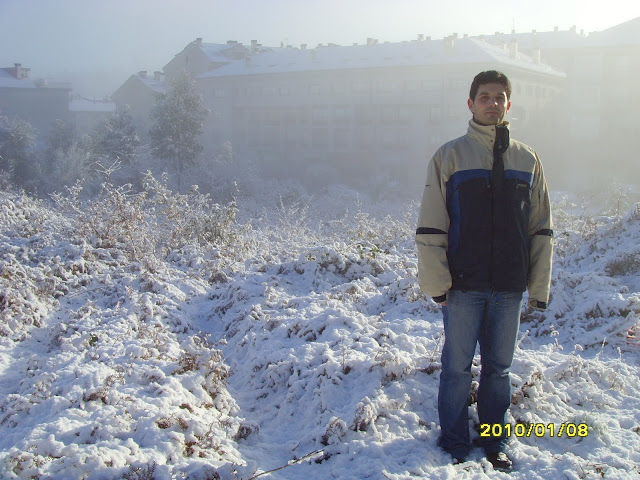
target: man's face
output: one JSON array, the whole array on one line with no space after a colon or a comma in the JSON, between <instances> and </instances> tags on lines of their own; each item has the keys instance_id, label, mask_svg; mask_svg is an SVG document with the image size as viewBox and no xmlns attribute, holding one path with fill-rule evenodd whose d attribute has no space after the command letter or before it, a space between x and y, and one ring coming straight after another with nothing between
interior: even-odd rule
<instances>
[{"instance_id":1,"label":"man's face","mask_svg":"<svg viewBox=\"0 0 640 480\"><path fill-rule=\"evenodd\" d=\"M488 83L479 86L475 99L468 99L468 106L473 115L475 122L482 125L497 125L501 123L511 104L508 98L504 86L499 83Z\"/></svg>"}]
</instances>

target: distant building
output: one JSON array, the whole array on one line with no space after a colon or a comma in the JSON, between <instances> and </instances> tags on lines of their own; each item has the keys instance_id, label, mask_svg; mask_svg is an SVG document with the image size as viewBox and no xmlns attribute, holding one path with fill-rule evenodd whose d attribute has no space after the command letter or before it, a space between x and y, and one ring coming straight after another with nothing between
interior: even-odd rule
<instances>
[{"instance_id":1,"label":"distant building","mask_svg":"<svg viewBox=\"0 0 640 480\"><path fill-rule=\"evenodd\" d=\"M163 71L169 84L173 81L181 74L185 72L189 73L192 78L220 67L245 58L250 55L251 51L246 47L236 41L230 40L225 44L213 44L203 43L202 38L198 38L189 44L166 65L163 67ZM252 50L256 51L258 47L257 41L253 41L252 46Z\"/></svg>"},{"instance_id":2,"label":"distant building","mask_svg":"<svg viewBox=\"0 0 640 480\"><path fill-rule=\"evenodd\" d=\"M466 103L471 78L481 70L500 69L511 77L513 107L508 115L515 137L533 145L543 158L550 182L573 188L594 186L616 173L621 176L640 175L640 162L633 160L640 149L640 124L635 117L640 105L640 17L603 31L586 34L578 29L503 33L473 37L453 35L438 41L420 35L416 40L390 43L368 38L365 44L349 46L336 45L263 47L254 39L249 47L232 40L224 44L204 44L201 37L190 43L163 68L165 79L139 74L130 78L112 97L118 106L128 102L147 133L150 122L149 115L157 92L163 91L182 71L192 74L210 112L202 139L212 155L226 142L231 142L235 156L239 161L254 161L271 174L294 175L320 182L338 176L352 182L368 181L371 171L404 184L421 184L426 160L444 141L464 133L469 115ZM609 159L613 146L621 158Z\"/></svg>"},{"instance_id":3,"label":"distant building","mask_svg":"<svg viewBox=\"0 0 640 480\"><path fill-rule=\"evenodd\" d=\"M141 71L127 79L123 85L110 97L118 109L127 106L131 107L129 112L133 119L138 134L141 139L146 139L152 123L150 114L155 103L158 95L165 91L165 76L163 72L156 71L153 75L149 75L146 71Z\"/></svg>"},{"instance_id":4,"label":"distant building","mask_svg":"<svg viewBox=\"0 0 640 480\"><path fill-rule=\"evenodd\" d=\"M114 102L103 100L85 98L80 96L72 95L69 107L70 121L70 125L77 135L81 136L85 134L89 134L103 121L116 110L116 106Z\"/></svg>"},{"instance_id":5,"label":"distant building","mask_svg":"<svg viewBox=\"0 0 640 480\"><path fill-rule=\"evenodd\" d=\"M271 173L302 176L312 182L342 178L351 183L368 182L371 172L415 186L422 183L426 160L443 141L464 134L470 114L466 106L469 86L474 75L485 69L501 69L512 78L518 99L511 115L512 122L522 129L554 100L564 87L565 74L516 51L510 51L476 39L460 38L455 35L442 40L419 39L411 42L382 43L370 38L365 45L343 46L331 45L314 48L254 48L245 58L222 65L195 77L210 112L205 130L205 140L212 147L230 140L237 158L256 160Z\"/></svg>"},{"instance_id":6,"label":"distant building","mask_svg":"<svg viewBox=\"0 0 640 480\"><path fill-rule=\"evenodd\" d=\"M539 32L502 34L483 36L486 41L505 46L510 45L551 65L567 74L567 82L555 115L562 120L555 149L571 187L601 187L603 182L615 176L620 180L640 177L640 163L637 159L640 148L640 122L637 117L640 105L640 17L599 32L592 32L588 35L574 27L566 31ZM616 152L616 158L611 158L612 152Z\"/></svg>"},{"instance_id":7,"label":"distant building","mask_svg":"<svg viewBox=\"0 0 640 480\"><path fill-rule=\"evenodd\" d=\"M69 105L71 88L70 84L49 81L43 79L33 81L30 77L30 70L17 63L12 67L0 69L0 114L7 116L16 116L31 123L38 133L38 141L42 142L48 134L55 120L61 120L68 124L71 120Z\"/></svg>"}]
</instances>

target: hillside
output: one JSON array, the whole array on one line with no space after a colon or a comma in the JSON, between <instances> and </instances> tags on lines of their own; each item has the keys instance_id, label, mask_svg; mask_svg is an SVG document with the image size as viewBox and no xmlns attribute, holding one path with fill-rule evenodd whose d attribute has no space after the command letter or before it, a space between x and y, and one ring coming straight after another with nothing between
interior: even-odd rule
<instances>
[{"instance_id":1,"label":"hillside","mask_svg":"<svg viewBox=\"0 0 640 480\"><path fill-rule=\"evenodd\" d=\"M0 192L0 479L327 479L494 478L539 479L636 478L640 472L640 216L637 206L624 217L581 218L556 209L556 254L550 308L544 312L524 311L512 378L513 457L516 471L510 475L495 473L477 448L468 462L454 467L436 445L438 434L436 402L443 330L440 309L417 290L413 231L416 206L361 203L342 190L324 196L237 200L224 206L195 191L180 196L149 176L141 194L109 186L91 201L80 202L79 188L49 204L17 193ZM477 412L472 404L469 417L477 425Z\"/></svg>"}]
</instances>

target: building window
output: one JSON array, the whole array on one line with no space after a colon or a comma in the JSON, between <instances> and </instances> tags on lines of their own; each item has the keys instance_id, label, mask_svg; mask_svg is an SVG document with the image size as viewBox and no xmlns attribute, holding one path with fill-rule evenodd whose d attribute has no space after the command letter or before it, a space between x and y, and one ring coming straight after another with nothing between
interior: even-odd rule
<instances>
[{"instance_id":1,"label":"building window","mask_svg":"<svg viewBox=\"0 0 640 480\"><path fill-rule=\"evenodd\" d=\"M381 147L384 149L390 149L396 146L396 137L395 132L391 129L387 128L382 130L381 137Z\"/></svg>"},{"instance_id":2,"label":"building window","mask_svg":"<svg viewBox=\"0 0 640 480\"><path fill-rule=\"evenodd\" d=\"M350 145L350 134L349 130L345 129L334 129L333 136L334 142L334 146L336 150L345 150L349 149Z\"/></svg>"},{"instance_id":3,"label":"building window","mask_svg":"<svg viewBox=\"0 0 640 480\"><path fill-rule=\"evenodd\" d=\"M411 123L411 109L408 105L404 105L399 107L398 112L398 123L402 125L407 125Z\"/></svg>"},{"instance_id":4,"label":"building window","mask_svg":"<svg viewBox=\"0 0 640 480\"><path fill-rule=\"evenodd\" d=\"M342 94L346 93L345 91L345 87L344 83L333 83L331 86L331 93L336 94Z\"/></svg>"},{"instance_id":5,"label":"building window","mask_svg":"<svg viewBox=\"0 0 640 480\"><path fill-rule=\"evenodd\" d=\"M298 139L298 135L294 130L290 129L286 129L285 132L285 141L288 146L293 147L291 146L296 146Z\"/></svg>"},{"instance_id":6,"label":"building window","mask_svg":"<svg viewBox=\"0 0 640 480\"><path fill-rule=\"evenodd\" d=\"M292 125L296 124L297 120L297 114L296 110L292 109L285 109L283 113L283 120L286 125Z\"/></svg>"},{"instance_id":7,"label":"building window","mask_svg":"<svg viewBox=\"0 0 640 480\"><path fill-rule=\"evenodd\" d=\"M431 92L440 90L441 84L440 80L436 79L425 79L427 80L423 80L421 86L422 86L422 90Z\"/></svg>"},{"instance_id":8,"label":"building window","mask_svg":"<svg viewBox=\"0 0 640 480\"><path fill-rule=\"evenodd\" d=\"M359 125L371 125L375 121L376 113L375 106L371 105L357 105L356 108L356 123Z\"/></svg>"},{"instance_id":9,"label":"building window","mask_svg":"<svg viewBox=\"0 0 640 480\"><path fill-rule=\"evenodd\" d=\"M326 149L328 145L328 128L314 128L312 131L312 148L317 149Z\"/></svg>"},{"instance_id":10,"label":"building window","mask_svg":"<svg viewBox=\"0 0 640 480\"><path fill-rule=\"evenodd\" d=\"M431 122L437 122L441 121L442 116L441 107L438 105L431 105L429 108L429 117Z\"/></svg>"},{"instance_id":11,"label":"building window","mask_svg":"<svg viewBox=\"0 0 640 480\"><path fill-rule=\"evenodd\" d=\"M368 82L364 81L354 81L352 84L352 92L357 94L368 93L369 91L369 86Z\"/></svg>"},{"instance_id":12,"label":"building window","mask_svg":"<svg viewBox=\"0 0 640 480\"><path fill-rule=\"evenodd\" d=\"M262 96L273 96L275 92L275 90L273 87L265 86L266 87L262 87L261 92Z\"/></svg>"},{"instance_id":13,"label":"building window","mask_svg":"<svg viewBox=\"0 0 640 480\"><path fill-rule=\"evenodd\" d=\"M326 106L316 105L312 107L312 123L315 125L328 125L328 107Z\"/></svg>"},{"instance_id":14,"label":"building window","mask_svg":"<svg viewBox=\"0 0 640 480\"><path fill-rule=\"evenodd\" d=\"M272 127L265 127L264 132L263 146L268 147L274 147L278 146L280 140L279 135L279 129Z\"/></svg>"},{"instance_id":15,"label":"building window","mask_svg":"<svg viewBox=\"0 0 640 480\"><path fill-rule=\"evenodd\" d=\"M280 86L278 90L280 96L289 96L290 94L290 88L287 86Z\"/></svg>"},{"instance_id":16,"label":"building window","mask_svg":"<svg viewBox=\"0 0 640 480\"><path fill-rule=\"evenodd\" d=\"M374 140L372 129L366 128L362 129L362 128L357 130L356 139L358 149L365 150L369 150L373 148L373 144Z\"/></svg>"},{"instance_id":17,"label":"building window","mask_svg":"<svg viewBox=\"0 0 640 480\"><path fill-rule=\"evenodd\" d=\"M376 91L379 93L391 93L392 91L392 85L390 81L388 80L378 80L377 85Z\"/></svg>"},{"instance_id":18,"label":"building window","mask_svg":"<svg viewBox=\"0 0 640 480\"><path fill-rule=\"evenodd\" d=\"M393 106L385 105L381 107L380 117L381 115L381 123L389 125L395 123L395 109Z\"/></svg>"},{"instance_id":19,"label":"building window","mask_svg":"<svg viewBox=\"0 0 640 480\"><path fill-rule=\"evenodd\" d=\"M264 124L267 125L275 126L280 125L281 121L281 115L279 111L277 110L266 110L264 113Z\"/></svg>"},{"instance_id":20,"label":"building window","mask_svg":"<svg viewBox=\"0 0 640 480\"><path fill-rule=\"evenodd\" d=\"M334 123L342 125L350 123L352 114L351 113L351 106L347 105L336 105L334 111Z\"/></svg>"},{"instance_id":21,"label":"building window","mask_svg":"<svg viewBox=\"0 0 640 480\"><path fill-rule=\"evenodd\" d=\"M309 86L309 91L310 95L316 96L320 94L321 92L321 90L320 85L316 84L313 84Z\"/></svg>"},{"instance_id":22,"label":"building window","mask_svg":"<svg viewBox=\"0 0 640 480\"><path fill-rule=\"evenodd\" d=\"M214 98L221 98L225 96L225 90L222 88L216 87L212 89L212 94Z\"/></svg>"}]
</instances>

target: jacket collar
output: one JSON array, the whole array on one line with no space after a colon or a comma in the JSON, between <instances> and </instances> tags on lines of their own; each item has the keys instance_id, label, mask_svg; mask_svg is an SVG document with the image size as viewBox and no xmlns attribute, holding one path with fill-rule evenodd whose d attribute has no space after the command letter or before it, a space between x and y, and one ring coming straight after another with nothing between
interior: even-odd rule
<instances>
[{"instance_id":1,"label":"jacket collar","mask_svg":"<svg viewBox=\"0 0 640 480\"><path fill-rule=\"evenodd\" d=\"M509 134L509 122L505 121L498 125L489 125L487 126L478 124L472 118L469 122L468 131L468 135L472 138L488 148L489 150L493 151L496 139L496 130L502 128L506 129L506 136L507 144L508 146Z\"/></svg>"}]
</instances>

